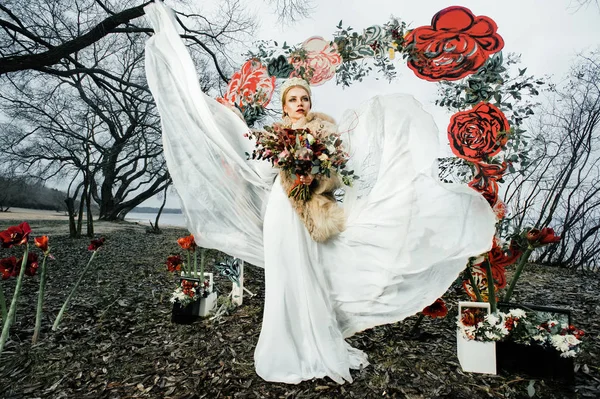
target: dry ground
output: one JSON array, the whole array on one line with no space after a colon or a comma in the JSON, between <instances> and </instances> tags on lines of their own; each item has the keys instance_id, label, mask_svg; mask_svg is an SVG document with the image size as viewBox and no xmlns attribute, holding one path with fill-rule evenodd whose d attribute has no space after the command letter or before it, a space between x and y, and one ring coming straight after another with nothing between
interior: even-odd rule
<instances>
[{"instance_id":1,"label":"dry ground","mask_svg":"<svg viewBox=\"0 0 600 399\"><path fill-rule=\"evenodd\" d=\"M163 266L166 256L177 251L176 238L187 233L180 229L166 229L162 235L146 234L145 227L127 223L97 225L96 230L107 238L106 245L97 256L92 270L85 278L58 331L52 332L50 327L64 299L88 258L87 239L68 239L66 222L61 220L30 220L35 235L49 234L55 261L48 263L48 282L41 339L37 345L31 346L38 276L25 281L15 324L4 352L0 356L0 397L7 398L385 398L528 398L527 387L532 384L537 398L600 398L600 306L598 299L600 275L529 266L516 289L516 300L573 308L575 324L587 332L585 351L576 360L576 385L569 387L556 382L531 379L524 375L503 374L490 376L463 373L456 357L455 330L456 303L462 294L460 289L451 288L445 297L450 307L450 315L444 319L424 319L419 339L411 339L407 334L417 317L412 317L400 323L376 328L351 337L351 343L369 354L372 365L353 374L354 382L340 386L327 379L308 381L295 385L267 383L254 374L253 352L260 331L264 294L264 277L261 269L246 268L246 285L255 295L218 322L203 320L190 325L175 325L170 322L171 307L168 298L174 282ZM226 295L232 285L220 276L216 287ZM8 299L15 280L0 281ZM21 221L0 220L0 230ZM209 259L217 259L222 255L211 251ZM2 250L1 257L10 254L11 250Z\"/></svg>"}]
</instances>

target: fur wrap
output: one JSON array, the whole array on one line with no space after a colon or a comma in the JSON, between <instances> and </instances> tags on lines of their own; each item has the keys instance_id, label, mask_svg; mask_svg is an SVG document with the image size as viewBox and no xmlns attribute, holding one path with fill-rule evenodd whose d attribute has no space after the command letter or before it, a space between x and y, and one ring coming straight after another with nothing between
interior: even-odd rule
<instances>
[{"instance_id":1,"label":"fur wrap","mask_svg":"<svg viewBox=\"0 0 600 399\"><path fill-rule=\"evenodd\" d=\"M343 184L339 175L335 174L328 178L324 176L316 176L311 185L311 198L307 201L300 201L290 198L292 205L305 225L313 240L317 242L323 242L344 230L346 220L343 209L339 207L332 193L335 189L340 188ZM336 125L333 119L327 115L320 113L311 112L290 126L294 128L307 128L315 138L321 139L337 131ZM296 177L281 171L280 176L283 187L288 194L291 189Z\"/></svg>"}]
</instances>

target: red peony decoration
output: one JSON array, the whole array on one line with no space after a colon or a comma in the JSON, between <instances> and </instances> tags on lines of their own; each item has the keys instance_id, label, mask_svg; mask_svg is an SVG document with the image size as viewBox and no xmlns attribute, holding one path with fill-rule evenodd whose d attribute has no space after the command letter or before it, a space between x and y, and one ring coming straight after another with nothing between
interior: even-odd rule
<instances>
[{"instance_id":1,"label":"red peony decoration","mask_svg":"<svg viewBox=\"0 0 600 399\"><path fill-rule=\"evenodd\" d=\"M315 86L322 84L331 79L335 76L337 66L342 63L342 59L337 50L337 45L328 41L321 37L311 37L302 43L302 48L304 51L303 57L292 55L289 60L294 69L290 77L304 77L310 84ZM302 67L305 71L304 76L300 76L299 72Z\"/></svg>"},{"instance_id":2,"label":"red peony decoration","mask_svg":"<svg viewBox=\"0 0 600 399\"><path fill-rule=\"evenodd\" d=\"M438 12L432 19L431 26L421 26L411 31L405 39L406 43L414 46L414 58L408 61L408 66L419 78L431 81L447 80L451 81L461 79L476 72L485 63L489 56L501 50L504 45L503 39L497 32L497 25L491 18L484 16L475 16L468 8L457 6L452 6Z\"/></svg>"},{"instance_id":3,"label":"red peony decoration","mask_svg":"<svg viewBox=\"0 0 600 399\"><path fill-rule=\"evenodd\" d=\"M252 59L244 63L240 71L234 73L228 85L227 92L223 98L216 98L221 103L227 105L236 105L243 109L247 105L253 104L265 107L269 104L273 94L275 86L275 77L269 77L267 68L261 64L258 60Z\"/></svg>"},{"instance_id":4,"label":"red peony decoration","mask_svg":"<svg viewBox=\"0 0 600 399\"><path fill-rule=\"evenodd\" d=\"M509 124L505 115L496 107L489 103L482 102L470 110L458 112L452 116L448 129L448 137L452 151L456 156L472 162L480 162L487 158L498 154L506 143L508 139Z\"/></svg>"},{"instance_id":5,"label":"red peony decoration","mask_svg":"<svg viewBox=\"0 0 600 399\"><path fill-rule=\"evenodd\" d=\"M484 197L488 202L496 211L495 207L498 202L498 185L497 180L501 179L507 167L506 161L501 164L502 165L494 164L474 163L475 173L472 181L468 183L470 187L483 194Z\"/></svg>"}]
</instances>

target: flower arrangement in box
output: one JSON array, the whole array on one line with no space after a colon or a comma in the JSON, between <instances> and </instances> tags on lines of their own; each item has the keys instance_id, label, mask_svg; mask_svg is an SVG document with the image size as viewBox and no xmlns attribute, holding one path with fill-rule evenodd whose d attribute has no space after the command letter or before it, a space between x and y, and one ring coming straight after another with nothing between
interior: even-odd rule
<instances>
[{"instance_id":1,"label":"flower arrangement in box","mask_svg":"<svg viewBox=\"0 0 600 399\"><path fill-rule=\"evenodd\" d=\"M193 235L179 238L177 241L180 248L185 251L187 261L180 255L169 255L166 261L167 270L170 272L179 272L177 285L170 297L170 302L173 303L174 321L189 322L190 317L184 317L185 320L179 320L174 314L184 313L192 318L199 316L206 316L213 306L216 300L216 292L213 291L212 273L205 273L205 266L206 254L204 249L200 249L201 258L199 268L197 256L198 248Z\"/></svg>"},{"instance_id":2,"label":"flower arrangement in box","mask_svg":"<svg viewBox=\"0 0 600 399\"><path fill-rule=\"evenodd\" d=\"M466 339L482 341L510 341L527 345L540 345L557 351L562 358L575 357L580 350L580 345L585 332L573 326L553 319L548 319L547 314L539 312L527 312L522 309L512 309L507 312L498 312L488 314L477 308L467 308L462 311L457 322L461 335Z\"/></svg>"},{"instance_id":3,"label":"flower arrangement in box","mask_svg":"<svg viewBox=\"0 0 600 399\"><path fill-rule=\"evenodd\" d=\"M197 281L181 279L180 284L171 295L170 302L174 303L178 302L184 307L197 300L201 298L206 298L210 294L209 289L209 281L205 280L203 284Z\"/></svg>"}]
</instances>

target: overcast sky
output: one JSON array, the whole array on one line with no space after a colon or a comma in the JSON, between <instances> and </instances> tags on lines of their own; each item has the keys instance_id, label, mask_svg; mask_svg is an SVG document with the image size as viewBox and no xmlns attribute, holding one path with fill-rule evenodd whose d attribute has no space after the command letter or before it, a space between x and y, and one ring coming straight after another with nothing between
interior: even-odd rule
<instances>
[{"instance_id":1,"label":"overcast sky","mask_svg":"<svg viewBox=\"0 0 600 399\"><path fill-rule=\"evenodd\" d=\"M268 6L268 0L242 0L258 15L261 25L256 39L274 39L281 43L286 40L290 44L300 43L311 36L321 36L330 41L339 21L343 20L344 27L349 25L359 32L371 25L384 24L392 15L406 22L411 28L430 24L432 16L440 10L451 5L460 5L468 8L476 15L485 15L495 20L498 26L498 32L505 40L504 53L514 52L522 55L522 66L527 67L527 72L537 76L552 75L554 82L558 83L568 71L570 65L577 54L600 47L600 10L594 0L586 7L580 8L576 0L515 0L495 1L467 0L455 2L443 0L402 1L378 0L313 1L314 8L310 18L299 21L292 25L282 26ZM417 78L398 56L397 68L398 76L391 84L384 80L366 79L362 83L358 82L345 89L335 85L335 79L313 89L314 109L329 114L338 120L345 110L354 108L375 95L400 92L414 95L434 117L442 135L448 123L449 116L444 110L434 105L437 89L435 84ZM149 200L145 205L156 206L160 203L156 200ZM169 199L168 207L177 207L177 201Z\"/></svg>"}]
</instances>

